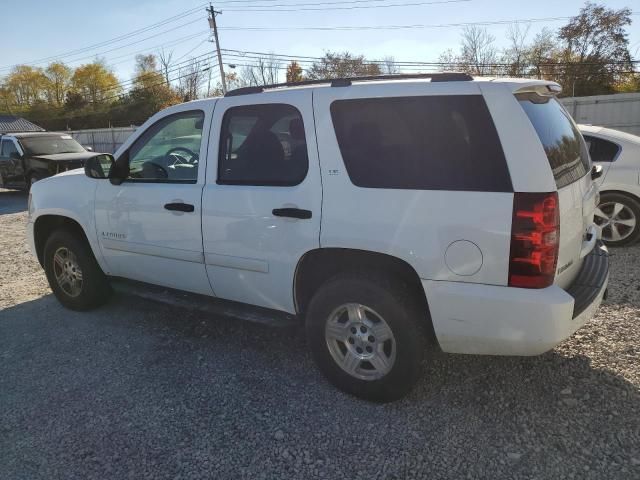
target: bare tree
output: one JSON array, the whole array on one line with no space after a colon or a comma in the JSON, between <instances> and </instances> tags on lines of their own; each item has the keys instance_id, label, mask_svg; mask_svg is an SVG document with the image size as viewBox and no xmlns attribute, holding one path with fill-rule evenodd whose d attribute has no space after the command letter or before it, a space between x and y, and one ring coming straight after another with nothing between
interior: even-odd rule
<instances>
[{"instance_id":1,"label":"bare tree","mask_svg":"<svg viewBox=\"0 0 640 480\"><path fill-rule=\"evenodd\" d=\"M274 55L270 55L267 57L261 57L256 60L253 65L245 66L242 71L242 80L250 86L266 85L278 83L280 69L282 70L280 61Z\"/></svg>"},{"instance_id":2,"label":"bare tree","mask_svg":"<svg viewBox=\"0 0 640 480\"><path fill-rule=\"evenodd\" d=\"M167 85L169 86L170 84L169 72L172 65L173 51L166 52L163 47L160 51L157 56L160 63L161 70Z\"/></svg>"},{"instance_id":3,"label":"bare tree","mask_svg":"<svg viewBox=\"0 0 640 480\"><path fill-rule=\"evenodd\" d=\"M484 28L473 25L465 27L462 34L461 57L462 62L470 73L478 75L482 75L495 74L495 65L497 62L497 51L494 45L495 38Z\"/></svg>"},{"instance_id":4,"label":"bare tree","mask_svg":"<svg viewBox=\"0 0 640 480\"><path fill-rule=\"evenodd\" d=\"M184 67L180 68L177 90L184 101L190 101L198 98L201 89L206 79L206 70L200 62L193 59L191 59Z\"/></svg>"},{"instance_id":5,"label":"bare tree","mask_svg":"<svg viewBox=\"0 0 640 480\"><path fill-rule=\"evenodd\" d=\"M399 74L400 70L395 61L395 58L392 56L388 56L382 59L381 65L381 69L383 74L393 75L394 74Z\"/></svg>"},{"instance_id":6,"label":"bare tree","mask_svg":"<svg viewBox=\"0 0 640 480\"><path fill-rule=\"evenodd\" d=\"M526 71L529 49L527 45L527 39L530 28L530 23L523 26L519 23L512 23L507 30L507 38L509 45L504 51L503 55L505 63L509 64L507 73L512 76L524 76Z\"/></svg>"},{"instance_id":7,"label":"bare tree","mask_svg":"<svg viewBox=\"0 0 640 480\"><path fill-rule=\"evenodd\" d=\"M555 39L555 35L553 31L546 27L537 34L528 49L528 62L531 66L531 73L539 79L545 78L550 79L554 79L555 68L554 67L558 53Z\"/></svg>"},{"instance_id":8,"label":"bare tree","mask_svg":"<svg viewBox=\"0 0 640 480\"><path fill-rule=\"evenodd\" d=\"M461 58L450 48L440 54L438 60L440 70L445 71L468 71L468 66L463 63Z\"/></svg>"}]
</instances>

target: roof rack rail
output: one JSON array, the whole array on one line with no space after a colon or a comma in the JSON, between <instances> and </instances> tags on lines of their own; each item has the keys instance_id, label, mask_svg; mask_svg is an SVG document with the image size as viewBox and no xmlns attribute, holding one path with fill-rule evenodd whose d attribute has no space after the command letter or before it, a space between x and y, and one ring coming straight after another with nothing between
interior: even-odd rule
<instances>
[{"instance_id":1,"label":"roof rack rail","mask_svg":"<svg viewBox=\"0 0 640 480\"><path fill-rule=\"evenodd\" d=\"M230 97L264 92L266 90L288 87L292 87L325 84L329 84L333 87L344 87L352 85L353 82L383 80L425 79L431 79L431 82L468 81L473 80L473 77L466 73L458 72L440 72L436 73L410 74L375 75L369 76L351 77L331 79L308 80L297 82L289 82L258 86L243 87L228 91L224 97Z\"/></svg>"}]
</instances>

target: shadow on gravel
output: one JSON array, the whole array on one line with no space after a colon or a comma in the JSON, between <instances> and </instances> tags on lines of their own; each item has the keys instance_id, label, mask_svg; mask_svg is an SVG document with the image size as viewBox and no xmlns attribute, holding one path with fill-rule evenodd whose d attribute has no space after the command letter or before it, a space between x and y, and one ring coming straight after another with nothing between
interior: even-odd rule
<instances>
[{"instance_id":1,"label":"shadow on gravel","mask_svg":"<svg viewBox=\"0 0 640 480\"><path fill-rule=\"evenodd\" d=\"M27 205L28 195L24 191L0 189L0 215L16 213L24 211L27 209Z\"/></svg>"},{"instance_id":2,"label":"shadow on gravel","mask_svg":"<svg viewBox=\"0 0 640 480\"><path fill-rule=\"evenodd\" d=\"M201 315L122 297L93 312L79 313L62 309L51 295L0 311L0 478L378 478L525 478L561 478L570 473L578 478L637 478L640 437L640 393L635 385L604 369L594 368L586 355L564 356L556 351L529 359L435 354L426 361L424 379L406 399L386 406L366 403L336 391L316 372L299 329L278 329Z\"/></svg>"}]
</instances>

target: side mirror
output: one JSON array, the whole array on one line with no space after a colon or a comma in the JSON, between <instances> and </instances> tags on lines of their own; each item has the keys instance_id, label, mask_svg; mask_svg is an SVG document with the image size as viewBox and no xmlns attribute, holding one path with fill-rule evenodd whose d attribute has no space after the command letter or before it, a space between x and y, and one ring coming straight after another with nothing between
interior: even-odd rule
<instances>
[{"instance_id":1,"label":"side mirror","mask_svg":"<svg viewBox=\"0 0 640 480\"><path fill-rule=\"evenodd\" d=\"M603 167L600 165L593 165L591 172L591 176L592 180L595 180L601 177L603 173Z\"/></svg>"},{"instance_id":2,"label":"side mirror","mask_svg":"<svg viewBox=\"0 0 640 480\"><path fill-rule=\"evenodd\" d=\"M113 156L109 154L100 154L86 159L85 166L85 173L89 178L100 179L105 179L109 178L115 164L115 160Z\"/></svg>"},{"instance_id":3,"label":"side mirror","mask_svg":"<svg viewBox=\"0 0 640 480\"><path fill-rule=\"evenodd\" d=\"M83 146L83 148L86 148L84 149L90 152L93 152L93 148L90 146Z\"/></svg>"}]
</instances>

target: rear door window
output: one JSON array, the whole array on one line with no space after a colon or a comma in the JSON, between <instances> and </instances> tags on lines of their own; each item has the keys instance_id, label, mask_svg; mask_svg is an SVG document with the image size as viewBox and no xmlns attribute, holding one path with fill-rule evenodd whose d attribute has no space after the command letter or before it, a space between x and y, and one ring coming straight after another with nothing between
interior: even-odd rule
<instances>
[{"instance_id":1,"label":"rear door window","mask_svg":"<svg viewBox=\"0 0 640 480\"><path fill-rule=\"evenodd\" d=\"M305 178L308 170L308 156L304 125L301 113L293 105L283 104L262 104L231 107L226 111L222 123L219 159L218 184L256 185L263 186L292 186L300 184Z\"/></svg>"},{"instance_id":2,"label":"rear door window","mask_svg":"<svg viewBox=\"0 0 640 480\"><path fill-rule=\"evenodd\" d=\"M589 152L592 162L610 162L614 161L618 154L620 147L615 143L600 138L587 135L583 135L588 147Z\"/></svg>"},{"instance_id":3,"label":"rear door window","mask_svg":"<svg viewBox=\"0 0 640 480\"><path fill-rule=\"evenodd\" d=\"M533 93L523 93L516 96L532 124L542 144L554 176L557 187L561 188L574 182L586 175L589 170L589 158L585 144L580 133L569 115L555 98L543 96Z\"/></svg>"},{"instance_id":4,"label":"rear door window","mask_svg":"<svg viewBox=\"0 0 640 480\"><path fill-rule=\"evenodd\" d=\"M337 100L331 104L331 114L339 147L350 179L357 186L371 188L508 192L513 190L503 151L493 122L484 100L481 95L451 95L447 96L422 96Z\"/></svg>"}]
</instances>

